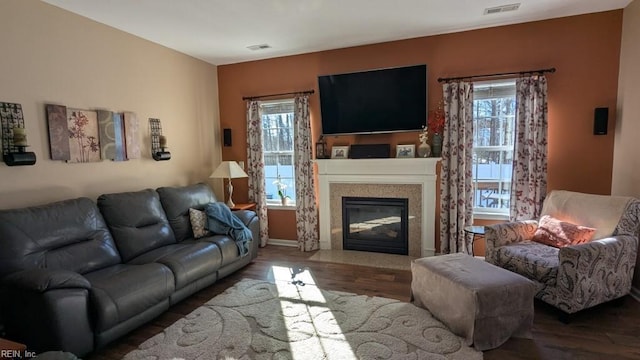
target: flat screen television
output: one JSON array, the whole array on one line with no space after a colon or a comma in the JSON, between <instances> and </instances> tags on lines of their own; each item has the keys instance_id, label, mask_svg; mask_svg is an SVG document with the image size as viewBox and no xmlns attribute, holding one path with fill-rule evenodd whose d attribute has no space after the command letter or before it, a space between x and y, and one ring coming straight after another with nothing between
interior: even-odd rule
<instances>
[{"instance_id":1,"label":"flat screen television","mask_svg":"<svg viewBox=\"0 0 640 360\"><path fill-rule=\"evenodd\" d=\"M322 131L324 135L401 132L419 130L426 124L427 112L427 65L415 65L417 66L400 67L332 75L324 75L318 77L321 112Z\"/></svg>"}]
</instances>

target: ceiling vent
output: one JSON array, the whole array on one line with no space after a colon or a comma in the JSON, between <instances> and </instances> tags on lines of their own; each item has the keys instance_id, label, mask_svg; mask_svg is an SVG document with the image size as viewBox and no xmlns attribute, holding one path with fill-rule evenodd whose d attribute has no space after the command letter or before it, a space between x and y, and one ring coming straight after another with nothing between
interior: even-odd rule
<instances>
[{"instance_id":1,"label":"ceiling vent","mask_svg":"<svg viewBox=\"0 0 640 360\"><path fill-rule=\"evenodd\" d=\"M253 51L263 50L271 48L271 46L267 44L258 44L260 45L255 45L247 46L247 48Z\"/></svg>"},{"instance_id":2,"label":"ceiling vent","mask_svg":"<svg viewBox=\"0 0 640 360\"><path fill-rule=\"evenodd\" d=\"M518 10L520 3L515 3L517 4L512 4L499 6L490 8L485 8L484 13L484 15L501 13L505 12Z\"/></svg>"}]
</instances>

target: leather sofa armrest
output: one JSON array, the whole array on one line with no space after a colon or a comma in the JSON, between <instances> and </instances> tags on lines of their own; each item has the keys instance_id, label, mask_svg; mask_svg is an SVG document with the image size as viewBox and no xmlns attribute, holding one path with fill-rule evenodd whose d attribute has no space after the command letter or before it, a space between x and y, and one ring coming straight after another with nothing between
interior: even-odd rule
<instances>
[{"instance_id":1,"label":"leather sofa armrest","mask_svg":"<svg viewBox=\"0 0 640 360\"><path fill-rule=\"evenodd\" d=\"M237 210L232 212L235 215L242 221L244 225L248 227L251 222L254 218L257 218L257 214L253 211L251 210Z\"/></svg>"},{"instance_id":2,"label":"leather sofa armrest","mask_svg":"<svg viewBox=\"0 0 640 360\"><path fill-rule=\"evenodd\" d=\"M5 276L0 283L0 306L5 324L5 330L7 335L26 345L31 349L38 352L57 349L83 356L94 349L94 335L91 323L91 306L89 295L91 286L87 279L78 273L62 270L33 269L22 271Z\"/></svg>"},{"instance_id":3,"label":"leather sofa armrest","mask_svg":"<svg viewBox=\"0 0 640 360\"><path fill-rule=\"evenodd\" d=\"M257 257L259 244L260 244L260 225L259 218L255 211L249 210L238 210L233 212L245 225L251 231L252 235L252 241L250 247L249 254L252 260Z\"/></svg>"},{"instance_id":4,"label":"leather sofa armrest","mask_svg":"<svg viewBox=\"0 0 640 360\"><path fill-rule=\"evenodd\" d=\"M586 243L564 247L559 250L559 264L557 283L559 294L573 308L581 310L628 294L631 288L632 281L636 260L638 245L638 238L630 235L620 235L612 237L596 240Z\"/></svg>"},{"instance_id":5,"label":"leather sofa armrest","mask_svg":"<svg viewBox=\"0 0 640 360\"><path fill-rule=\"evenodd\" d=\"M23 289L42 293L49 290L60 289L77 288L90 289L91 285L88 280L81 275L72 271L62 270L40 269L31 269L9 274L2 281L5 286Z\"/></svg>"}]
</instances>

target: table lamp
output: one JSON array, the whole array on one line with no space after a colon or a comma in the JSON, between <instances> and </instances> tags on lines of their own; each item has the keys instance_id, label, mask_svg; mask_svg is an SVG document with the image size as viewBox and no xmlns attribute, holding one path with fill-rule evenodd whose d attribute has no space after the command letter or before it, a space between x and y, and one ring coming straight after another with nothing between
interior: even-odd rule
<instances>
[{"instance_id":1,"label":"table lamp","mask_svg":"<svg viewBox=\"0 0 640 360\"><path fill-rule=\"evenodd\" d=\"M233 208L235 205L232 199L233 186L231 179L234 178L243 178L248 176L236 161L223 161L215 170L210 176L210 178L224 178L228 179L228 200L226 203L229 208Z\"/></svg>"}]
</instances>

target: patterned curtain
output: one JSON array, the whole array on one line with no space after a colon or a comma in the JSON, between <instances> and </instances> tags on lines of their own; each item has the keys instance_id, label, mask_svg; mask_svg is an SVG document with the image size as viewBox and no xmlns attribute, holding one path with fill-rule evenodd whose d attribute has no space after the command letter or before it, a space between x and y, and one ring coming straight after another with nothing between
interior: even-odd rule
<instances>
[{"instance_id":1,"label":"patterned curtain","mask_svg":"<svg viewBox=\"0 0 640 360\"><path fill-rule=\"evenodd\" d=\"M294 108L294 137L296 204L296 214L298 247L302 251L310 251L319 249L318 210L314 182L314 178L312 156L312 142L310 125L309 106L309 99L307 95L295 97Z\"/></svg>"},{"instance_id":2,"label":"patterned curtain","mask_svg":"<svg viewBox=\"0 0 640 360\"><path fill-rule=\"evenodd\" d=\"M547 177L547 84L545 76L535 75L530 77L522 77L516 81L516 101L517 105L516 120L516 136L510 202L510 217L512 221L519 220L537 219L540 214L543 200L546 195Z\"/></svg>"},{"instance_id":3,"label":"patterned curtain","mask_svg":"<svg viewBox=\"0 0 640 360\"><path fill-rule=\"evenodd\" d=\"M443 84L443 89L445 120L443 135L443 144L440 183L440 231L441 253L448 253L464 252L468 254L472 253L472 241L470 237L465 236L464 227L472 224L473 218L473 198L472 165L473 143L473 87L471 83L460 81Z\"/></svg>"},{"instance_id":4,"label":"patterned curtain","mask_svg":"<svg viewBox=\"0 0 640 360\"><path fill-rule=\"evenodd\" d=\"M268 224L266 200L265 189L265 178L264 167L262 123L259 108L259 103L256 101L247 101L247 165L249 201L256 203L256 212L260 221L260 246L266 246L269 238L268 231Z\"/></svg>"}]
</instances>

